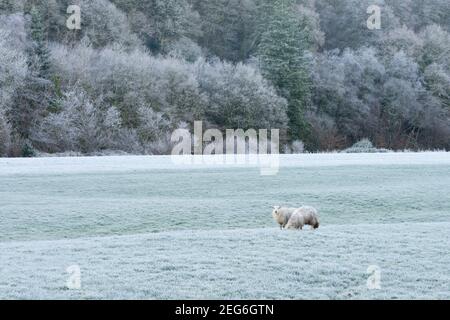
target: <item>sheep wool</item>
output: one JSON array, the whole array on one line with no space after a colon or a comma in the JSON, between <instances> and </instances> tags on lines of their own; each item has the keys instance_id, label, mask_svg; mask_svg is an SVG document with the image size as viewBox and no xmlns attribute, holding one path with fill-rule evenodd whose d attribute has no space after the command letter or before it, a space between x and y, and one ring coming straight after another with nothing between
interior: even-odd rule
<instances>
[{"instance_id":1,"label":"sheep wool","mask_svg":"<svg viewBox=\"0 0 450 320\"><path fill-rule=\"evenodd\" d=\"M285 226L286 229L302 229L304 225L309 225L316 230L319 226L319 222L317 210L315 208L308 206L302 206L293 212L288 222Z\"/></svg>"},{"instance_id":2,"label":"sheep wool","mask_svg":"<svg viewBox=\"0 0 450 320\"><path fill-rule=\"evenodd\" d=\"M275 221L280 225L280 229L283 229L286 225L291 217L293 213L297 208L282 207L278 206L274 206L273 208L272 215Z\"/></svg>"}]
</instances>

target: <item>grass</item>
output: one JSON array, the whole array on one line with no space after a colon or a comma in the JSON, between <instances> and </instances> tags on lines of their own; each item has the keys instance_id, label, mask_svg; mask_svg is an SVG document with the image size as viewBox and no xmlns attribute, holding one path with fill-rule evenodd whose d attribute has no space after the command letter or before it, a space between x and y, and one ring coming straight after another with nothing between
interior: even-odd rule
<instances>
[{"instance_id":1,"label":"grass","mask_svg":"<svg viewBox=\"0 0 450 320\"><path fill-rule=\"evenodd\" d=\"M131 298L143 299L174 298L201 299L272 299L423 298L450 299L450 204L448 200L450 181L450 164L414 164L314 166L289 165L281 168L277 176L259 176L257 169L239 168L175 169L168 166L134 167L132 158L122 157L120 167L110 170L72 170L64 172L37 169L31 172L24 161L23 170L10 171L20 160L0 164L0 298L58 299ZM317 231L280 232L270 216L271 206L276 204L298 205L306 204L315 206L320 212L321 226ZM82 274L82 290L68 290L66 267L79 264ZM366 285L368 265L378 265L381 270L381 290L368 290ZM66 159L67 165L80 160Z\"/></svg>"}]
</instances>

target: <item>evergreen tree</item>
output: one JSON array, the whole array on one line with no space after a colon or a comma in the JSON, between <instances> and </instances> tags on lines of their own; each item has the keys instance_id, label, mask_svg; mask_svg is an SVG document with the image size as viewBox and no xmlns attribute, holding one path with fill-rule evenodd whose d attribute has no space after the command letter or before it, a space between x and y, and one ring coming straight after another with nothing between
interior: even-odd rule
<instances>
[{"instance_id":1,"label":"evergreen tree","mask_svg":"<svg viewBox=\"0 0 450 320\"><path fill-rule=\"evenodd\" d=\"M278 89L279 93L288 100L288 114L289 122L288 137L291 141L308 138L308 130L304 115L309 101L310 82L307 67L307 60L305 54L307 47L306 35L303 32L301 23L298 19L293 8L294 4L293 0L276 0L270 5L266 4L267 20L260 40L258 52L263 73Z\"/></svg>"},{"instance_id":2,"label":"evergreen tree","mask_svg":"<svg viewBox=\"0 0 450 320\"><path fill-rule=\"evenodd\" d=\"M43 21L41 12L34 6L30 11L31 17L30 35L32 42L32 54L35 55L36 63L36 71L38 76L42 78L48 78L50 69L50 63L49 52L47 44L47 38L45 28Z\"/></svg>"}]
</instances>

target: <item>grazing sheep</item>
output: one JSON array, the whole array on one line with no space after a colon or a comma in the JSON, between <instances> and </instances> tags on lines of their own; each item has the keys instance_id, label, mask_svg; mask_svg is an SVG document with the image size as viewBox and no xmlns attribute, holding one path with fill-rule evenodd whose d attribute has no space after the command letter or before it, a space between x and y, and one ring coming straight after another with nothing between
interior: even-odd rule
<instances>
[{"instance_id":1,"label":"grazing sheep","mask_svg":"<svg viewBox=\"0 0 450 320\"><path fill-rule=\"evenodd\" d=\"M302 229L304 225L310 225L313 229L317 229L319 226L319 222L317 212L315 208L307 206L303 206L293 212L288 222L285 227L287 229Z\"/></svg>"},{"instance_id":2,"label":"grazing sheep","mask_svg":"<svg viewBox=\"0 0 450 320\"><path fill-rule=\"evenodd\" d=\"M290 208L286 207L274 206L273 208L272 215L276 222L280 225L280 229L282 229L285 227L294 211L298 209L296 208Z\"/></svg>"}]
</instances>

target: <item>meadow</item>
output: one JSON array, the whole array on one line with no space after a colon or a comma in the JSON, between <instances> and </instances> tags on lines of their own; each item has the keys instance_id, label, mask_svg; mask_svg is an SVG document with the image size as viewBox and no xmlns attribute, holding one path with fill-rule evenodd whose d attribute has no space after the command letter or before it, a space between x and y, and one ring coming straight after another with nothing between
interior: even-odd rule
<instances>
[{"instance_id":1,"label":"meadow","mask_svg":"<svg viewBox=\"0 0 450 320\"><path fill-rule=\"evenodd\" d=\"M450 153L281 155L281 168L276 176L260 176L258 168L242 166L176 166L165 156L120 157L0 159L0 299L343 299L450 298ZM280 231L271 217L271 206L276 205L298 206L303 204L311 205L319 209L321 225L318 230ZM67 289L68 266L78 265L81 272L81 289ZM379 289L368 289L368 266L377 266L381 272Z\"/></svg>"}]
</instances>

